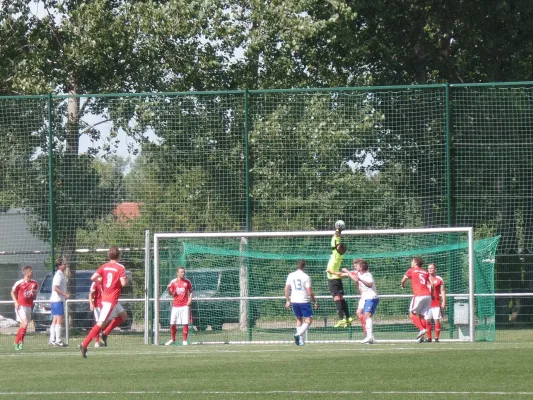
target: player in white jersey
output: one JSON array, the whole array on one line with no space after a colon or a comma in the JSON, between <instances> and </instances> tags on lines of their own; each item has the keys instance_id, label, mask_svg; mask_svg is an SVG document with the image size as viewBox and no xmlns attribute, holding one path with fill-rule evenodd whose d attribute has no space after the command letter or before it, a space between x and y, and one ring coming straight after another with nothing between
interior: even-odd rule
<instances>
[{"instance_id":1,"label":"player in white jersey","mask_svg":"<svg viewBox=\"0 0 533 400\"><path fill-rule=\"evenodd\" d=\"M296 344L300 346L304 345L304 340L303 336L311 324L313 315L310 301L314 304L314 308L318 310L318 303L315 298L311 285L311 278L305 273L306 261L302 259L297 262L298 269L288 275L285 287L286 309L290 308L291 304L297 321L296 323L297 329L294 338Z\"/></svg>"},{"instance_id":2,"label":"player in white jersey","mask_svg":"<svg viewBox=\"0 0 533 400\"><path fill-rule=\"evenodd\" d=\"M50 329L49 345L54 346L63 347L64 345L62 341L62 327L65 313L64 308L64 301L71 296L67 292L67 279L64 273L65 270L68 266L66 261L62 257L55 262L56 272L54 275L52 283L52 292L50 297L50 301L52 318L52 322Z\"/></svg>"},{"instance_id":3,"label":"player in white jersey","mask_svg":"<svg viewBox=\"0 0 533 400\"><path fill-rule=\"evenodd\" d=\"M362 343L367 344L372 344L375 340L373 334L373 316L379 303L379 299L378 295L372 274L370 273L368 263L362 259L356 259L353 263L354 271L349 271L345 268L342 270L345 274L358 284L359 291L361 296L357 310L357 314L360 319L364 318L364 329L366 336Z\"/></svg>"}]
</instances>

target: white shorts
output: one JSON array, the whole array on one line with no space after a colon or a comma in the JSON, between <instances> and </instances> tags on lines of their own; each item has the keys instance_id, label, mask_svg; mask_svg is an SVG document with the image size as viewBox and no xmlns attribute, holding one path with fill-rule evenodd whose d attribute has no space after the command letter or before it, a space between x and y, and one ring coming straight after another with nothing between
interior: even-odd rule
<instances>
[{"instance_id":1,"label":"white shorts","mask_svg":"<svg viewBox=\"0 0 533 400\"><path fill-rule=\"evenodd\" d=\"M24 306L19 306L18 309L15 309L16 315L16 319L18 322L22 322L25 318L29 322L31 321L32 313L32 307Z\"/></svg>"},{"instance_id":2,"label":"white shorts","mask_svg":"<svg viewBox=\"0 0 533 400\"><path fill-rule=\"evenodd\" d=\"M425 317L430 308L431 302L431 296L427 295L429 296L414 296L412 299L409 311L414 314Z\"/></svg>"},{"instance_id":3,"label":"white shorts","mask_svg":"<svg viewBox=\"0 0 533 400\"><path fill-rule=\"evenodd\" d=\"M93 312L95 320L96 321L98 321L101 313L101 308L99 307L94 307Z\"/></svg>"},{"instance_id":4,"label":"white shorts","mask_svg":"<svg viewBox=\"0 0 533 400\"><path fill-rule=\"evenodd\" d=\"M189 306L184 306L180 307L172 307L170 319L170 324L173 325L188 325L189 323Z\"/></svg>"},{"instance_id":5,"label":"white shorts","mask_svg":"<svg viewBox=\"0 0 533 400\"><path fill-rule=\"evenodd\" d=\"M431 307L430 308L426 314L425 313L425 318L426 320L430 320L432 319L436 321L442 319L441 307Z\"/></svg>"},{"instance_id":6,"label":"white shorts","mask_svg":"<svg viewBox=\"0 0 533 400\"><path fill-rule=\"evenodd\" d=\"M102 302L102 306L99 317L98 318L96 322L105 322L105 321L114 319L119 314L123 312L124 312L124 309L119 302L113 307L113 303L107 302Z\"/></svg>"}]
</instances>

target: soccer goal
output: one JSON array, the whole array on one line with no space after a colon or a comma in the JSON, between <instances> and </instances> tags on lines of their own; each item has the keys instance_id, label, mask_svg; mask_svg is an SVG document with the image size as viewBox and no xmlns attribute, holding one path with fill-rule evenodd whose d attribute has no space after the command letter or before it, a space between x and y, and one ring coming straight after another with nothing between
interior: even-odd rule
<instances>
[{"instance_id":1,"label":"soccer goal","mask_svg":"<svg viewBox=\"0 0 533 400\"><path fill-rule=\"evenodd\" d=\"M294 231L290 232L174 233L154 233L154 290L154 344L164 343L168 338L169 318L171 299L166 290L168 283L175 277L178 265L186 268L186 277L193 283L194 292L189 342L205 344L214 343L268 343L292 341L296 322L292 311L285 308L284 289L287 275L295 270L298 259L306 259L307 273L311 276L313 289L319 303L319 309L314 311L313 323L307 333L307 342L327 342L360 341L364 336L361 324L354 315L354 321L349 328L334 328L337 318L335 305L329 293L325 271L331 253L330 242L333 231ZM495 333L494 279L494 259L499 237L475 240L473 228L436 228L430 229L347 230L342 232L342 240L348 247L342 266L351 269L353 259L362 258L368 260L380 297L380 303L374 317L374 334L376 341L413 341L418 331L409 319L408 310L412 295L409 285L400 290L400 282L413 257L423 257L425 268L430 263L437 264L437 273L444 279L447 296L447 305L441 325L441 340L493 341ZM344 288L351 312L355 314L359 297L357 288L350 279L345 279Z\"/></svg>"}]
</instances>

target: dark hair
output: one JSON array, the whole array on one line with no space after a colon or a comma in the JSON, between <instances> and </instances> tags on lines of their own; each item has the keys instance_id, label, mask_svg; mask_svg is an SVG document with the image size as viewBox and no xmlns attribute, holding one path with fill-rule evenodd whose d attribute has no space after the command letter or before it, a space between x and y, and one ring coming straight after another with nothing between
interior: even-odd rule
<instances>
[{"instance_id":1,"label":"dark hair","mask_svg":"<svg viewBox=\"0 0 533 400\"><path fill-rule=\"evenodd\" d=\"M108 253L108 259L111 260L118 261L120 258L120 251L118 247L117 246L113 246L109 248Z\"/></svg>"},{"instance_id":2,"label":"dark hair","mask_svg":"<svg viewBox=\"0 0 533 400\"><path fill-rule=\"evenodd\" d=\"M424 264L424 260L420 257L415 257L413 258L413 262L414 262L416 266L420 267Z\"/></svg>"},{"instance_id":3,"label":"dark hair","mask_svg":"<svg viewBox=\"0 0 533 400\"><path fill-rule=\"evenodd\" d=\"M359 265L363 271L367 271L369 267L368 262L363 259L356 259L355 261L354 259L354 264Z\"/></svg>"},{"instance_id":4,"label":"dark hair","mask_svg":"<svg viewBox=\"0 0 533 400\"><path fill-rule=\"evenodd\" d=\"M23 274L25 275L27 271L29 271L33 269L32 266L26 265L28 266L24 266L22 269Z\"/></svg>"},{"instance_id":5,"label":"dark hair","mask_svg":"<svg viewBox=\"0 0 533 400\"><path fill-rule=\"evenodd\" d=\"M299 269L302 269L306 267L306 260L304 259L300 259L299 261L298 259L297 265Z\"/></svg>"}]
</instances>

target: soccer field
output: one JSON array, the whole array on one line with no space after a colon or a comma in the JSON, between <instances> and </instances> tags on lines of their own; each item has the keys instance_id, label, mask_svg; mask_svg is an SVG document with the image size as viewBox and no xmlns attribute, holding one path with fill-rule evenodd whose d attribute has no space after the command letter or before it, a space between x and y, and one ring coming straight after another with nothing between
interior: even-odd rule
<instances>
[{"instance_id":1,"label":"soccer field","mask_svg":"<svg viewBox=\"0 0 533 400\"><path fill-rule=\"evenodd\" d=\"M68 348L32 348L28 346L20 353L3 346L0 357L0 397L8 399L158 399L330 399L334 398L389 399L442 399L533 398L532 343L414 343L362 345L358 343L290 345L238 345L136 346L111 342L109 348L89 349L88 358L84 360L77 350L78 341L73 341Z\"/></svg>"}]
</instances>

